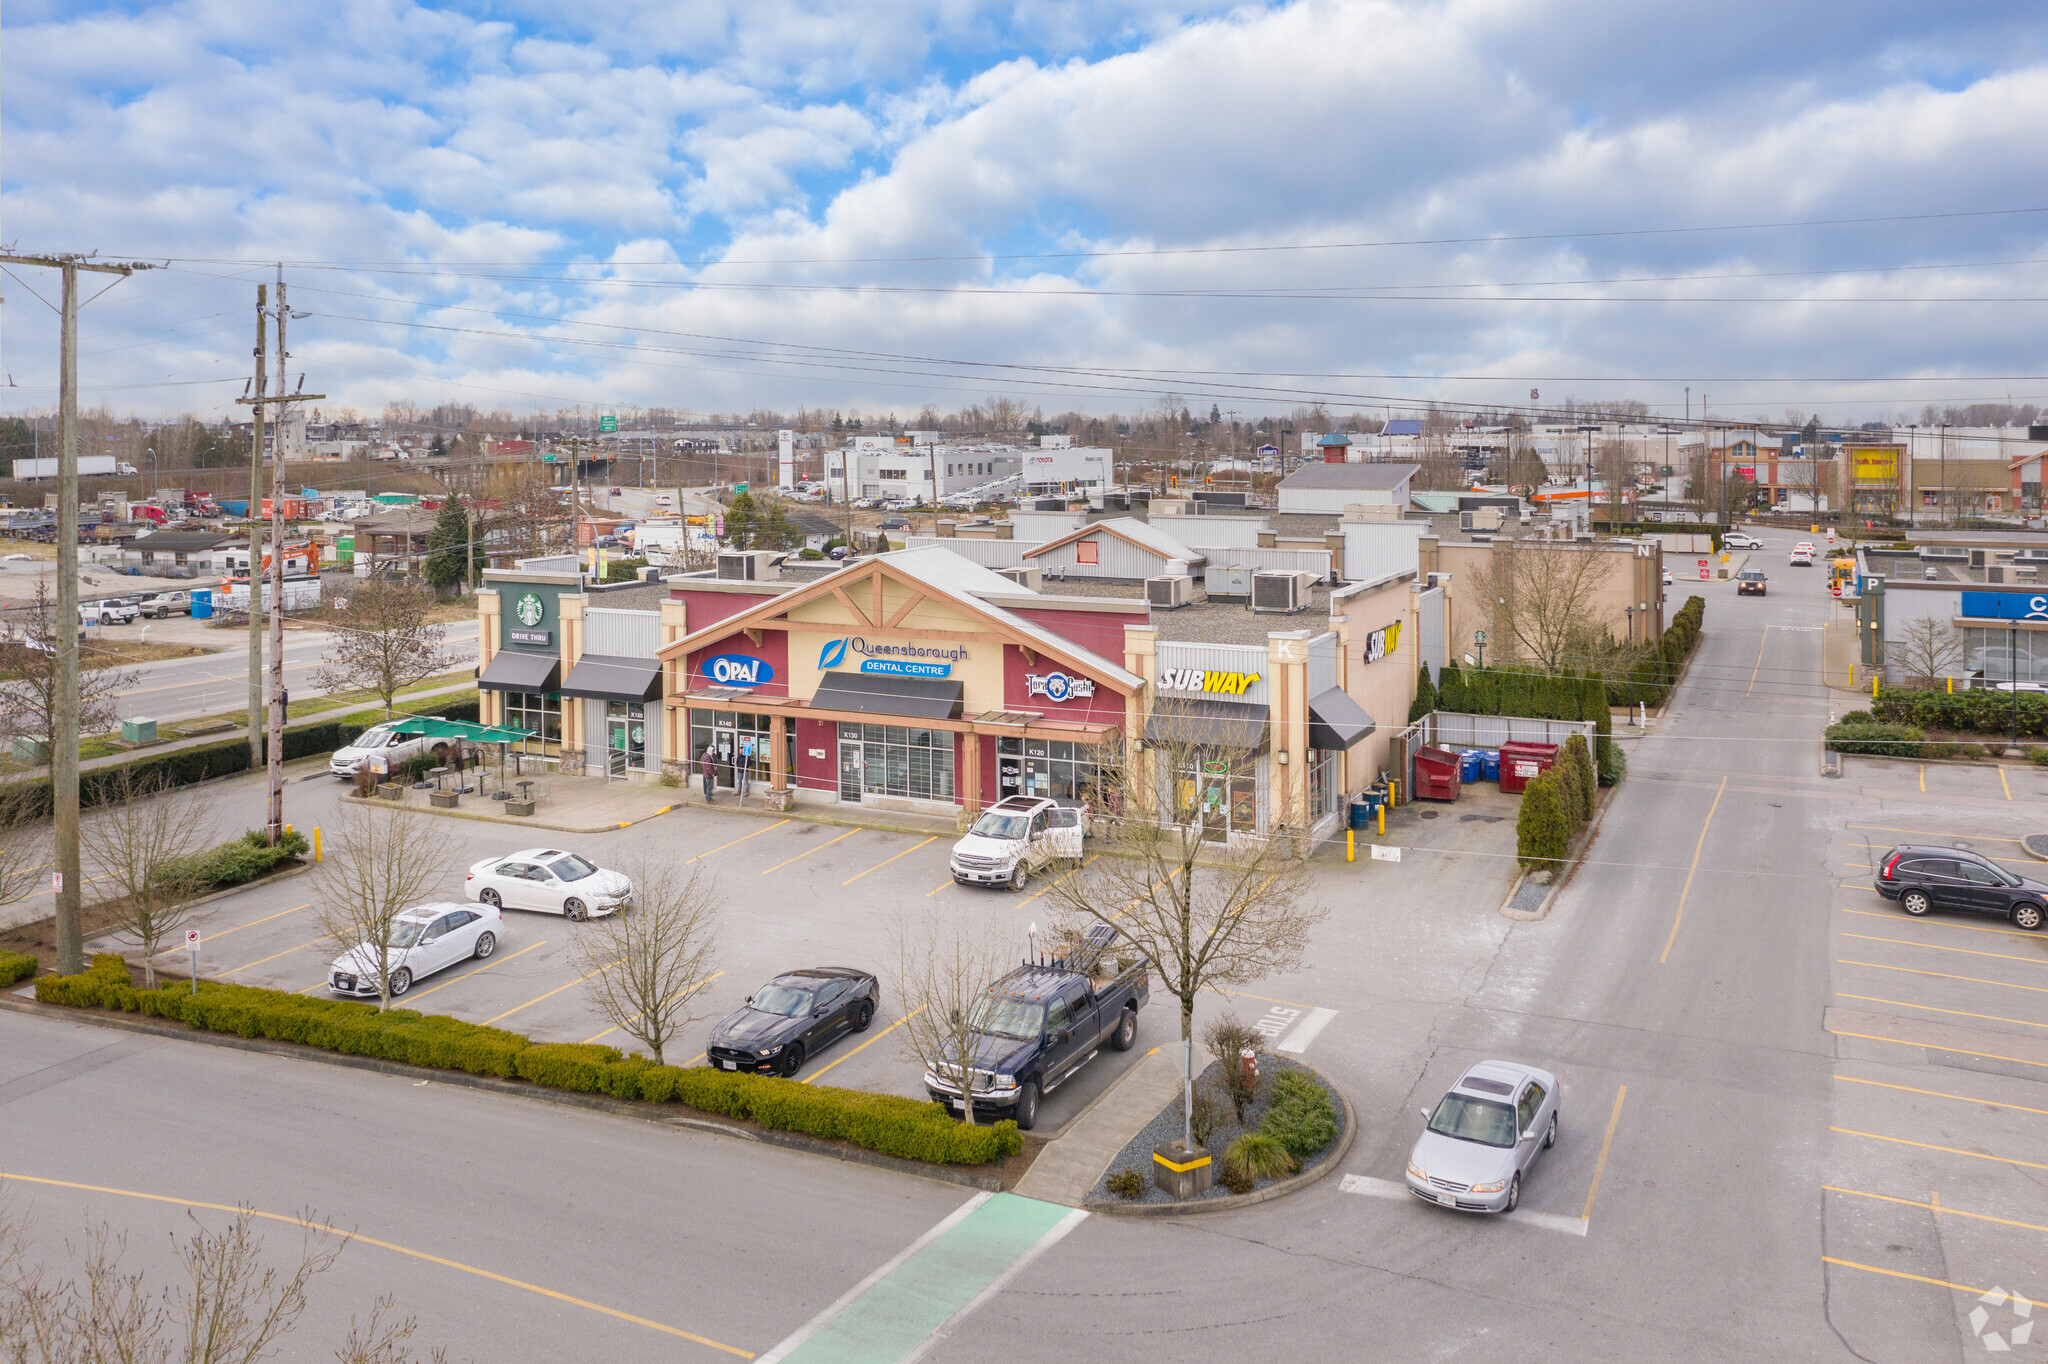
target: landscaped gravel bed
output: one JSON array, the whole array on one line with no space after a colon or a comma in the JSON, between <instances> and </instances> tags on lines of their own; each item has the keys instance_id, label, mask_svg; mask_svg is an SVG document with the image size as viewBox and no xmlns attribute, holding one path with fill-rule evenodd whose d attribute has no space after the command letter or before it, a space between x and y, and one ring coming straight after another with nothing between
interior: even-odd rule
<instances>
[{"instance_id":1,"label":"landscaped gravel bed","mask_svg":"<svg viewBox=\"0 0 2048 1364\"><path fill-rule=\"evenodd\" d=\"M1121 1151L1088 1194L1086 1201L1139 1205L1176 1203L1152 1179L1154 1147L1181 1139L1184 1132L1184 1099L1178 1094ZM1268 1054L1260 1056L1260 1079L1256 1101L1247 1107L1245 1126L1241 1127L1214 1082L1220 1065L1212 1060L1196 1079L1197 1090L1208 1089L1227 1115L1207 1143L1214 1163L1220 1168L1223 1153L1242 1132L1256 1130L1272 1095L1271 1078L1281 1070L1297 1070L1309 1075L1330 1092L1338 1124L1337 1137L1327 1146L1301 1163L1303 1172L1313 1168L1343 1142L1346 1112L1342 1098L1311 1068L1293 1060ZM1138 1199L1124 1200L1107 1190L1106 1178L1126 1169L1137 1169L1145 1180L1144 1192ZM1220 1182L1187 1202L1192 1203L1233 1196ZM1261 1179L1254 1186L1253 1193L1278 1181Z\"/></svg>"}]
</instances>

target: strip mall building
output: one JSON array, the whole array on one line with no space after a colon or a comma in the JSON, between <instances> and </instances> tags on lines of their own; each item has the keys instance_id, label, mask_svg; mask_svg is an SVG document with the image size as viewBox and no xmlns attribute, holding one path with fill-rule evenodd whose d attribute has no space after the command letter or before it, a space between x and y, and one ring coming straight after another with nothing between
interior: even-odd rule
<instances>
[{"instance_id":1,"label":"strip mall building","mask_svg":"<svg viewBox=\"0 0 2048 1364\"><path fill-rule=\"evenodd\" d=\"M1043 594L938 546L875 555L815 577L746 582L698 575L669 578L659 612L660 735L642 745L655 770L696 778L708 750L721 787L741 782L770 802L856 804L896 810L973 813L1003 797L1022 793L1096 804L1101 770L1172 754L1183 771L1156 773L1156 790L1199 805L1217 838L1264 834L1281 825L1327 829L1339 818L1342 794L1369 785L1388 761L1387 744L1405 722L1428 629L1421 617L1442 611L1441 588L1418 589L1413 571L1317 594L1316 611L1274 618L1216 605L1213 630L1198 611L1152 612L1140 592ZM509 618L481 602L482 670L491 675ZM577 677L581 660L568 654L586 631L563 631L554 677ZM499 724L500 694L487 691L484 720ZM1231 760L1211 761L1201 746L1214 743ZM1326 628L1276 629L1306 617Z\"/></svg>"}]
</instances>

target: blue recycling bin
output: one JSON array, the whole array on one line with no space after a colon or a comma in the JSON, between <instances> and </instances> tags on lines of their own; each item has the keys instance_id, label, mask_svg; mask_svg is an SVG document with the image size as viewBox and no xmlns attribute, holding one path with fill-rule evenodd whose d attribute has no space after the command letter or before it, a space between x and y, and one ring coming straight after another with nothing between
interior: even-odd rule
<instances>
[{"instance_id":1,"label":"blue recycling bin","mask_svg":"<svg viewBox=\"0 0 2048 1364\"><path fill-rule=\"evenodd\" d=\"M1498 782L1500 774L1500 756L1498 750L1488 750L1483 753L1483 779L1487 781Z\"/></svg>"},{"instance_id":2,"label":"blue recycling bin","mask_svg":"<svg viewBox=\"0 0 2048 1364\"><path fill-rule=\"evenodd\" d=\"M1470 784L1482 779L1484 768L1484 755L1481 750L1469 749L1460 751L1460 783Z\"/></svg>"},{"instance_id":3,"label":"blue recycling bin","mask_svg":"<svg viewBox=\"0 0 2048 1364\"><path fill-rule=\"evenodd\" d=\"M214 614L211 589L197 589L190 594L191 608L190 614L193 619L211 619Z\"/></svg>"}]
</instances>

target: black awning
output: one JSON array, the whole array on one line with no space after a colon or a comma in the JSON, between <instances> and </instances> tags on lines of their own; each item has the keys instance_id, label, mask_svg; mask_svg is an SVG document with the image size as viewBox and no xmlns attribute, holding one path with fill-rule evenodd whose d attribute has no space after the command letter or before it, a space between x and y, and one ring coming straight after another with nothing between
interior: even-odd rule
<instances>
[{"instance_id":1,"label":"black awning","mask_svg":"<svg viewBox=\"0 0 2048 1364\"><path fill-rule=\"evenodd\" d=\"M559 681L559 658L552 654L532 653L511 649L504 649L496 653L477 679L479 688L518 692L542 693L556 691Z\"/></svg>"},{"instance_id":2,"label":"black awning","mask_svg":"<svg viewBox=\"0 0 2048 1364\"><path fill-rule=\"evenodd\" d=\"M1317 695L1309 701L1310 720L1307 745L1314 750L1345 751L1375 732L1375 723L1356 701L1340 688L1332 688Z\"/></svg>"},{"instance_id":3,"label":"black awning","mask_svg":"<svg viewBox=\"0 0 2048 1364\"><path fill-rule=\"evenodd\" d=\"M1144 738L1147 743L1177 743L1211 748L1257 750L1265 745L1270 708L1263 704L1242 704L1204 699L1162 701L1146 723Z\"/></svg>"},{"instance_id":4,"label":"black awning","mask_svg":"<svg viewBox=\"0 0 2048 1364\"><path fill-rule=\"evenodd\" d=\"M661 664L659 660L590 655L584 655L573 666L560 688L562 695L595 699L650 702L661 698Z\"/></svg>"},{"instance_id":5,"label":"black awning","mask_svg":"<svg viewBox=\"0 0 2048 1364\"><path fill-rule=\"evenodd\" d=\"M952 680L855 673L832 672L824 675L810 703L813 708L842 710L868 714L931 719L960 719L963 707L963 683Z\"/></svg>"}]
</instances>

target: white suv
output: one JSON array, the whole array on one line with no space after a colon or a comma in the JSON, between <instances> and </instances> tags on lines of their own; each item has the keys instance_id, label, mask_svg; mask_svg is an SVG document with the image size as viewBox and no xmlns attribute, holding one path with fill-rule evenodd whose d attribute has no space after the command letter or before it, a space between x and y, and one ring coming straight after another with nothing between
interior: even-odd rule
<instances>
[{"instance_id":1,"label":"white suv","mask_svg":"<svg viewBox=\"0 0 2048 1364\"><path fill-rule=\"evenodd\" d=\"M1043 797L1011 796L988 808L952 850L949 865L956 883L1007 886L1014 891L1022 888L1030 874L1057 858L1081 860L1084 830L1082 811Z\"/></svg>"},{"instance_id":2,"label":"white suv","mask_svg":"<svg viewBox=\"0 0 2048 1364\"><path fill-rule=\"evenodd\" d=\"M367 763L373 771L388 772L414 756L431 751L441 756L449 750L452 741L444 739L431 740L417 733L401 734L393 732L394 722L387 722L366 730L347 746L336 751L330 756L330 772L337 777L350 778Z\"/></svg>"}]
</instances>

